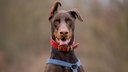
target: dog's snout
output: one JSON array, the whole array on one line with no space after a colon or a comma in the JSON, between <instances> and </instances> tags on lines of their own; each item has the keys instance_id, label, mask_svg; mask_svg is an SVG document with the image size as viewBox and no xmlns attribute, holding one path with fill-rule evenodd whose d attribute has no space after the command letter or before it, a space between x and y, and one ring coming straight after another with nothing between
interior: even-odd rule
<instances>
[{"instance_id":1,"label":"dog's snout","mask_svg":"<svg viewBox=\"0 0 128 72\"><path fill-rule=\"evenodd\" d=\"M65 35L69 33L66 31L61 31L60 33L61 35Z\"/></svg>"},{"instance_id":2,"label":"dog's snout","mask_svg":"<svg viewBox=\"0 0 128 72\"><path fill-rule=\"evenodd\" d=\"M68 35L69 31L66 25L67 24L61 24L61 25L59 29L59 34L62 35Z\"/></svg>"}]
</instances>

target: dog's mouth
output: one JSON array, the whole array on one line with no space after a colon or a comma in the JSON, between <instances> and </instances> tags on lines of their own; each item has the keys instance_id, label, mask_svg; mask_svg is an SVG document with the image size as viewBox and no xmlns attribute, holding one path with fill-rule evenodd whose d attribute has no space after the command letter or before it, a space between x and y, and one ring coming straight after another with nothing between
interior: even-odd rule
<instances>
[{"instance_id":1,"label":"dog's mouth","mask_svg":"<svg viewBox=\"0 0 128 72\"><path fill-rule=\"evenodd\" d=\"M56 38L57 43L61 46L62 45L68 45L70 41L71 40L66 38L62 38L60 39Z\"/></svg>"}]
</instances>

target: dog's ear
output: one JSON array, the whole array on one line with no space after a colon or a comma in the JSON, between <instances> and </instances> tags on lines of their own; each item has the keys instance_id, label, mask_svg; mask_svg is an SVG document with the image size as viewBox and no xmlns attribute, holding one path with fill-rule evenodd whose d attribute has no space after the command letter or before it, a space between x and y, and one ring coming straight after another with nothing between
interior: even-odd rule
<instances>
[{"instance_id":1,"label":"dog's ear","mask_svg":"<svg viewBox=\"0 0 128 72\"><path fill-rule=\"evenodd\" d=\"M72 17L76 19L77 17L82 23L83 21L83 20L80 15L78 10L75 8L73 9L72 9L68 11L71 15Z\"/></svg>"},{"instance_id":2,"label":"dog's ear","mask_svg":"<svg viewBox=\"0 0 128 72\"><path fill-rule=\"evenodd\" d=\"M51 10L49 20L51 20L51 19L56 12L57 12L58 8L58 6L61 6L61 3L58 1L56 1L52 7Z\"/></svg>"}]
</instances>

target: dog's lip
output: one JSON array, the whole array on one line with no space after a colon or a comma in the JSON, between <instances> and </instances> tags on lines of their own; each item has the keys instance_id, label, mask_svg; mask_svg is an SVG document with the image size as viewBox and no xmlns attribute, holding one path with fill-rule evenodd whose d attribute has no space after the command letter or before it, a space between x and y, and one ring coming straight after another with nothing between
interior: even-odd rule
<instances>
[{"instance_id":1,"label":"dog's lip","mask_svg":"<svg viewBox=\"0 0 128 72\"><path fill-rule=\"evenodd\" d=\"M70 39L62 38L60 39L56 38L57 43L60 45L68 45L68 44L70 41Z\"/></svg>"}]
</instances>

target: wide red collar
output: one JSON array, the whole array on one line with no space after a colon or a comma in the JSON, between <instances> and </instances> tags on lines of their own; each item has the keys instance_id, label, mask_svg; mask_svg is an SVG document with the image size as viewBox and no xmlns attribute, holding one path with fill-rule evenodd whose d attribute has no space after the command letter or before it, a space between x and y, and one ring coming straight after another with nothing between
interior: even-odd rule
<instances>
[{"instance_id":1,"label":"wide red collar","mask_svg":"<svg viewBox=\"0 0 128 72\"><path fill-rule=\"evenodd\" d=\"M55 42L51 37L50 42L53 47L54 48L60 51L69 51L74 49L78 47L79 43L72 42L74 43L66 48L60 47L57 42Z\"/></svg>"}]
</instances>

